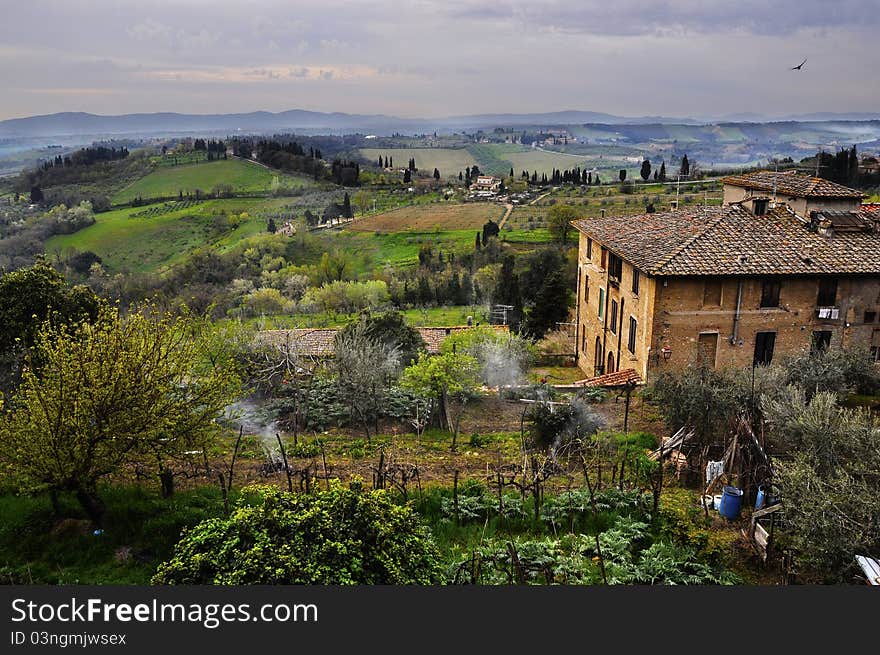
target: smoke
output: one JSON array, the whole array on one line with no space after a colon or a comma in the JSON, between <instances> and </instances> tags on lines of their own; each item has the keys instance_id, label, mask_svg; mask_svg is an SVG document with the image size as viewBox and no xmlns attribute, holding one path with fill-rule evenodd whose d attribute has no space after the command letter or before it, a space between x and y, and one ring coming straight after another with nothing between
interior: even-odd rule
<instances>
[{"instance_id":1,"label":"smoke","mask_svg":"<svg viewBox=\"0 0 880 655\"><path fill-rule=\"evenodd\" d=\"M503 388L521 386L525 381L525 372L528 367L530 356L527 342L517 335L507 334L500 334L489 337L475 344L471 353L479 361L483 382L490 387L497 387L500 393Z\"/></svg>"},{"instance_id":2,"label":"smoke","mask_svg":"<svg viewBox=\"0 0 880 655\"><path fill-rule=\"evenodd\" d=\"M257 436L267 457L271 462L280 461L281 457L276 436L279 431L279 427L276 421L268 418L264 410L250 399L242 399L225 407L223 420L230 428L241 428L243 434Z\"/></svg>"}]
</instances>

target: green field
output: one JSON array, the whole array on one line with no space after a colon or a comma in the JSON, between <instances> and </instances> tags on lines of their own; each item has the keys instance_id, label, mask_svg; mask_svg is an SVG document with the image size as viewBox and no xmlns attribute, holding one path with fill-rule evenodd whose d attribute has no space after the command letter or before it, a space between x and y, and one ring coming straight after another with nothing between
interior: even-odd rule
<instances>
[{"instance_id":1,"label":"green field","mask_svg":"<svg viewBox=\"0 0 880 655\"><path fill-rule=\"evenodd\" d=\"M443 306L408 309L402 311L407 323L415 327L444 327L460 325L466 325L468 316L472 317L474 322L484 323L488 321L486 308L481 306ZM343 326L354 319L356 315L348 316L341 314L330 315L323 313L315 314L299 314L279 315L245 319L242 323L264 330L302 328L327 328Z\"/></svg>"},{"instance_id":2,"label":"green field","mask_svg":"<svg viewBox=\"0 0 880 655\"><path fill-rule=\"evenodd\" d=\"M233 199L229 200L212 200L176 209L176 203L160 204L149 207L128 208L97 214L95 224L73 234L55 236L47 240L46 253L63 253L71 249L94 252L102 258L104 267L109 272L133 271L148 272L182 260L194 249L211 244L223 250L248 237L264 232L267 225L260 212L282 209L284 199ZM236 227L228 223L228 217L236 217L242 222ZM240 217L242 212L248 215L243 221ZM150 212L150 209L167 210Z\"/></svg>"},{"instance_id":3,"label":"green field","mask_svg":"<svg viewBox=\"0 0 880 655\"><path fill-rule=\"evenodd\" d=\"M468 252L473 249L476 230L460 229L461 230L405 231L390 233L346 232L340 234L344 247L352 252L358 253L372 261L375 266L411 266L418 264L418 254L421 247L426 244L432 244L435 250L440 250L447 254L451 252L457 253Z\"/></svg>"},{"instance_id":4,"label":"green field","mask_svg":"<svg viewBox=\"0 0 880 655\"><path fill-rule=\"evenodd\" d=\"M115 204L126 203L137 197L147 198L168 197L176 196L181 192L185 195L194 193L198 190L206 194L219 185L231 185L236 192L264 192L269 190L273 177L278 177L282 188L299 188L311 183L309 179L287 175L267 169L257 164L237 159L231 159L189 165L173 166L163 166L116 193L112 199Z\"/></svg>"},{"instance_id":5,"label":"green field","mask_svg":"<svg viewBox=\"0 0 880 655\"><path fill-rule=\"evenodd\" d=\"M466 149L446 148L366 148L359 151L361 156L372 162L377 162L379 155L393 158L395 167L400 168L405 166L410 158L415 158L417 169L432 172L434 168L438 169L442 176L448 177L457 176L459 172L476 164L477 160Z\"/></svg>"}]
</instances>

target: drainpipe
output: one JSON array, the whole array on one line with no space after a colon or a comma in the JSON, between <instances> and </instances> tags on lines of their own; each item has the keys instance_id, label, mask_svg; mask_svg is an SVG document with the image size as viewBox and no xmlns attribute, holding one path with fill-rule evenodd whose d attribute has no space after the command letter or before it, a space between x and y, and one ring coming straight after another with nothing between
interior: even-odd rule
<instances>
[{"instance_id":1,"label":"drainpipe","mask_svg":"<svg viewBox=\"0 0 880 655\"><path fill-rule=\"evenodd\" d=\"M743 284L742 278L739 278L738 284L736 306L735 314L733 324L733 332L730 341L731 345L736 345L738 338L738 327L741 316L741 304Z\"/></svg>"},{"instance_id":2,"label":"drainpipe","mask_svg":"<svg viewBox=\"0 0 880 655\"><path fill-rule=\"evenodd\" d=\"M609 269L610 250L609 255L606 259L605 274L605 305L603 315L603 327L602 350L602 357L600 365L603 373L608 372L605 370L607 359L607 345L608 317L610 289L609 280Z\"/></svg>"},{"instance_id":3,"label":"drainpipe","mask_svg":"<svg viewBox=\"0 0 880 655\"><path fill-rule=\"evenodd\" d=\"M620 371L620 361L622 341L622 335L623 319L625 302L625 298L621 294L619 309L619 315L618 338L616 362L616 369Z\"/></svg>"}]
</instances>

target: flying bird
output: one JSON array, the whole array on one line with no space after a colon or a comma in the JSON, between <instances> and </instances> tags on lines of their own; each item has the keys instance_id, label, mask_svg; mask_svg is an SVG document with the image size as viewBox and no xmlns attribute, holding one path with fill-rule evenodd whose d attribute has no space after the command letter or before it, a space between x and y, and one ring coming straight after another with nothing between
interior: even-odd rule
<instances>
[{"instance_id":1,"label":"flying bird","mask_svg":"<svg viewBox=\"0 0 880 655\"><path fill-rule=\"evenodd\" d=\"M801 70L804 64L806 63L807 59L805 58L800 64L796 66L791 68L791 70Z\"/></svg>"}]
</instances>

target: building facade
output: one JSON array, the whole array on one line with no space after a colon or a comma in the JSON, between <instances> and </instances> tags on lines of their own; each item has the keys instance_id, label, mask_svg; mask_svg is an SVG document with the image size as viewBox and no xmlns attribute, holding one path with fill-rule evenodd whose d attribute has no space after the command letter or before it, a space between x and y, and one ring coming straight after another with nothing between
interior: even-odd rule
<instances>
[{"instance_id":1,"label":"building facade","mask_svg":"<svg viewBox=\"0 0 880 655\"><path fill-rule=\"evenodd\" d=\"M738 180L725 181L725 205L637 216L584 219L573 223L580 233L577 299L577 363L588 377L631 368L648 382L663 372L698 366L717 368L766 364L783 355L814 349L858 344L871 348L876 360L880 356L880 213L859 207L860 192L850 190L849 210L840 208L846 197L836 188L825 205L820 198L788 195L782 201L777 189L776 201L754 205L755 189L742 197ZM787 203L793 197L808 215L799 214Z\"/></svg>"}]
</instances>

